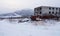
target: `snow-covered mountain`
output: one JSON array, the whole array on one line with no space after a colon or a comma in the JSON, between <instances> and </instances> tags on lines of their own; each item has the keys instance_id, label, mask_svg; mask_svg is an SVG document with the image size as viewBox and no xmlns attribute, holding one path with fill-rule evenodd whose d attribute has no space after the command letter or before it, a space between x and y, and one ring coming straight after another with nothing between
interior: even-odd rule
<instances>
[{"instance_id":1,"label":"snow-covered mountain","mask_svg":"<svg viewBox=\"0 0 60 36\"><path fill-rule=\"evenodd\" d=\"M16 14L24 16L30 16L34 14L34 11L30 9L25 9L23 10L14 12L16 13Z\"/></svg>"},{"instance_id":2,"label":"snow-covered mountain","mask_svg":"<svg viewBox=\"0 0 60 36\"><path fill-rule=\"evenodd\" d=\"M0 16L16 16L15 13L8 13L6 14L0 14Z\"/></svg>"},{"instance_id":3,"label":"snow-covered mountain","mask_svg":"<svg viewBox=\"0 0 60 36\"><path fill-rule=\"evenodd\" d=\"M29 16L33 15L34 11L31 9L24 9L22 10L18 10L12 13L0 14L0 16Z\"/></svg>"}]
</instances>

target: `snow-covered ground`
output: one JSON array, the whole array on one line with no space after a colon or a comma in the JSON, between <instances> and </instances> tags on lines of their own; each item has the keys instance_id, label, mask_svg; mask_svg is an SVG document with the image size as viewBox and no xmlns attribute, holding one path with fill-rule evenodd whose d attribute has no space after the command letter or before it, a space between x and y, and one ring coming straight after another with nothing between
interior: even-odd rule
<instances>
[{"instance_id":1,"label":"snow-covered ground","mask_svg":"<svg viewBox=\"0 0 60 36\"><path fill-rule=\"evenodd\" d=\"M17 22L13 23L12 23L7 20L2 20L4 21L0 21L0 36L60 36L60 21L49 20L41 21L32 21L20 23L15 23Z\"/></svg>"}]
</instances>

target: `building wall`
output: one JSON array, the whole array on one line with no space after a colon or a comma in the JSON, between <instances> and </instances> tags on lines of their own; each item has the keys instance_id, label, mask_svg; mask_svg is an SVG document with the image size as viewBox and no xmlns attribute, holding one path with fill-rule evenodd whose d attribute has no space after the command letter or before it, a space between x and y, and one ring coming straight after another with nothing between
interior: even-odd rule
<instances>
[{"instance_id":1,"label":"building wall","mask_svg":"<svg viewBox=\"0 0 60 36\"><path fill-rule=\"evenodd\" d=\"M50 13L49 12L49 8L47 7L42 7L42 11L41 9L42 15Z\"/></svg>"}]
</instances>

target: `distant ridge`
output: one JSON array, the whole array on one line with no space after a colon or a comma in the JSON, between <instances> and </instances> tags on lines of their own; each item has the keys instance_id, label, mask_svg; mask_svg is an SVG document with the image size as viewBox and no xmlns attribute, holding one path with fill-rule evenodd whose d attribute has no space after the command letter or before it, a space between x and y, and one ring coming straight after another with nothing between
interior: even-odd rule
<instances>
[{"instance_id":1,"label":"distant ridge","mask_svg":"<svg viewBox=\"0 0 60 36\"><path fill-rule=\"evenodd\" d=\"M18 10L12 13L0 14L0 17L5 16L9 16L7 17L12 16L30 16L34 14L34 11L31 9L24 9L22 10Z\"/></svg>"}]
</instances>

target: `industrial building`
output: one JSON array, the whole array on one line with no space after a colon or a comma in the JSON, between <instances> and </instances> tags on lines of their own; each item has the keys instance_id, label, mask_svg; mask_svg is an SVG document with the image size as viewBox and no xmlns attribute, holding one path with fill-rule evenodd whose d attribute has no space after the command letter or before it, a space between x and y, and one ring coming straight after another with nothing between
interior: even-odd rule
<instances>
[{"instance_id":1,"label":"industrial building","mask_svg":"<svg viewBox=\"0 0 60 36\"><path fill-rule=\"evenodd\" d=\"M32 21L33 20L37 20L37 17L39 21L39 17L41 19L58 19L59 21L60 17L60 7L56 7L46 6L42 6L34 8L34 16L31 16Z\"/></svg>"},{"instance_id":2,"label":"industrial building","mask_svg":"<svg viewBox=\"0 0 60 36\"><path fill-rule=\"evenodd\" d=\"M45 16L43 15L49 15L60 16L60 7L55 7L45 6L42 6L34 8L34 15L36 16L38 15L43 16L41 15Z\"/></svg>"}]
</instances>

